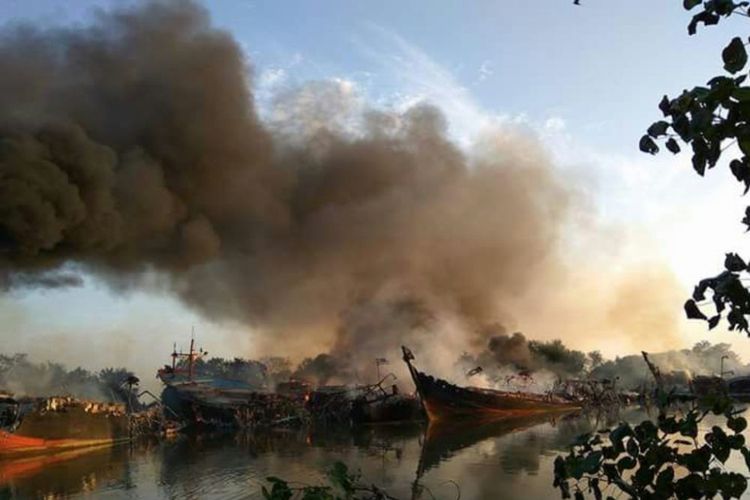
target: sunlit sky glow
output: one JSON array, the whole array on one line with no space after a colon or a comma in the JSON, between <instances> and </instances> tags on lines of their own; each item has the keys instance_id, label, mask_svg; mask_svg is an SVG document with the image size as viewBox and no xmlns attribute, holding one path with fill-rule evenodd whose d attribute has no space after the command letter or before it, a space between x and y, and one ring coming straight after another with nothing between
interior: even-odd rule
<instances>
[{"instance_id":1,"label":"sunlit sky glow","mask_svg":"<svg viewBox=\"0 0 750 500\"><path fill-rule=\"evenodd\" d=\"M727 169L718 168L702 180L691 171L687 155L649 157L637 151L638 138L659 113L656 105L664 93L673 94L689 86L702 83L721 70L720 51L737 26L733 20L689 38L686 31L688 16L678 2L582 0L582 7L569 2L483 1L280 2L223 0L206 2L216 25L232 33L251 62L259 109L265 119L272 119L269 100L276 92L312 80L334 80L364 104L399 109L421 101L439 103L449 122L451 134L459 144L470 144L488 123L514 123L540 136L562 171L582 176L603 225L626 226L636 237L611 260L602 260L602 266L660 258L671 267L688 294L696 280L719 271L725 251L741 251L747 244L740 221L746 201ZM116 363L149 371L165 361L173 340L185 342L193 325L203 345L214 354L254 356L252 334L240 325L214 324L193 314L169 297L153 291L117 295L91 276L84 287L62 291L17 291L0 299L5 351L29 351L38 359L57 358L95 368ZM31 22L49 25L84 23L99 9L125 2L32 0L5 1L0 4L2 22ZM730 341L747 361L750 357L750 341L738 334L718 330L707 334L701 325L682 321L685 347L698 340ZM598 348L610 356L636 351L637 346L597 339L565 339L571 346L588 350ZM675 315L681 316L681 303L675 303Z\"/></svg>"}]
</instances>

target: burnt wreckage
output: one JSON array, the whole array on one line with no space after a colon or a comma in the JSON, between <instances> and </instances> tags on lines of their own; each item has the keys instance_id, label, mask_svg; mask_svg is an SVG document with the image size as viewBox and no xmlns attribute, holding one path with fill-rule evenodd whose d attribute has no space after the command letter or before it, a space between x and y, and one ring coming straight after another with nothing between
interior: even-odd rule
<instances>
[{"instance_id":1,"label":"burnt wreckage","mask_svg":"<svg viewBox=\"0 0 750 500\"><path fill-rule=\"evenodd\" d=\"M201 350L196 351L192 340L188 353L173 351L171 364L159 370L157 376L165 385L161 400L169 417L178 419L195 428L205 427L224 428L254 428L304 425L311 422L326 423L372 423L390 421L414 420L422 417L420 404L416 397L399 393L395 385L389 388L385 387L388 375L373 385L342 386L322 386L314 389L306 382L295 380L278 384L273 392L263 385L254 386L246 382L218 377L204 377L196 372L196 362L207 353Z\"/></svg>"}]
</instances>

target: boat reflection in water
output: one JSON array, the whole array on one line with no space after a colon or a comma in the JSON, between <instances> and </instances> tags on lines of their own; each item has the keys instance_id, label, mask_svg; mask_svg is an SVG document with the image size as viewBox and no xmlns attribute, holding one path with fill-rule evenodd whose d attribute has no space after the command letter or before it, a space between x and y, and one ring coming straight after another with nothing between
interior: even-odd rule
<instances>
[{"instance_id":1,"label":"boat reflection in water","mask_svg":"<svg viewBox=\"0 0 750 500\"><path fill-rule=\"evenodd\" d=\"M0 462L0 498L55 498L73 496L162 499L181 498L262 498L261 487L266 476L278 476L298 484L319 484L325 481L325 470L336 461L343 461L354 471L361 471L363 481L375 484L397 498L431 498L428 489L438 498L455 498L457 483L463 498L554 498L557 494L552 488L552 462L578 435L610 424L585 415L551 414L489 422L453 423L439 422L429 425L367 426L353 429L341 427L254 432L184 435L169 441L141 441L99 450L83 450L50 456ZM622 413L618 418L631 419Z\"/></svg>"},{"instance_id":2,"label":"boat reflection in water","mask_svg":"<svg viewBox=\"0 0 750 500\"><path fill-rule=\"evenodd\" d=\"M431 422L426 429L417 472L418 478L431 469L437 467L444 461L448 461L460 451L487 440L501 437L512 433L526 430L542 424L556 425L558 419L545 415L538 415L530 417L519 417L479 422L455 421L443 421ZM572 414L569 418L576 418Z\"/></svg>"},{"instance_id":3,"label":"boat reflection in water","mask_svg":"<svg viewBox=\"0 0 750 500\"><path fill-rule=\"evenodd\" d=\"M128 447L105 445L98 447L89 447L52 454L21 458L0 460L0 498L55 498L78 494L92 493L114 485L116 489L124 489L127 482L128 454Z\"/></svg>"}]
</instances>

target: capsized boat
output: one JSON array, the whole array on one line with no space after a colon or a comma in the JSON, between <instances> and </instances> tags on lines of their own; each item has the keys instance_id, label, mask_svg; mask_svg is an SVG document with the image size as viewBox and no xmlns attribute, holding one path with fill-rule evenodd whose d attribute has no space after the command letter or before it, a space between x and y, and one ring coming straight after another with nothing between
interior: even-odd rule
<instances>
[{"instance_id":1,"label":"capsized boat","mask_svg":"<svg viewBox=\"0 0 750 500\"><path fill-rule=\"evenodd\" d=\"M564 412L580 409L580 402L552 394L543 394L503 391L473 387L460 387L441 379L426 374L416 369L412 363L414 356L407 347L402 346L403 356L420 397L426 413L431 421L453 418L464 418L487 419L530 416L543 413Z\"/></svg>"}]
</instances>

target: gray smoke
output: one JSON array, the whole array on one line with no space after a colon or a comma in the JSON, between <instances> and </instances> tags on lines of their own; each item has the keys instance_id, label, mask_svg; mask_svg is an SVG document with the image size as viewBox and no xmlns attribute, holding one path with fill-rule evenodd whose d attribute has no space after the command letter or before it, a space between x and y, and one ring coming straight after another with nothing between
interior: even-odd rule
<instances>
[{"instance_id":1,"label":"gray smoke","mask_svg":"<svg viewBox=\"0 0 750 500\"><path fill-rule=\"evenodd\" d=\"M54 287L61 281L44 281L66 264L102 276L114 289L143 286L147 276L157 275L186 304L210 318L240 322L258 331L267 342L296 341L307 354L330 348L337 354L365 344L372 353L394 348L403 338L424 339L466 330L468 343L484 347L493 325L508 319L502 305L561 267L558 249L567 222L578 208L575 184L559 177L535 139L508 130L488 134L467 152L457 147L446 135L446 120L436 108L421 104L400 114L367 109L355 117L356 129L343 130L350 121L329 110L352 110L324 84L314 83L278 96L274 106L285 116L269 125L261 123L255 110L248 66L238 45L228 34L213 27L205 10L188 1L158 2L100 14L88 28L50 30L27 26L6 28L0 35L0 240L0 283L10 288L31 282Z\"/></svg>"}]
</instances>

